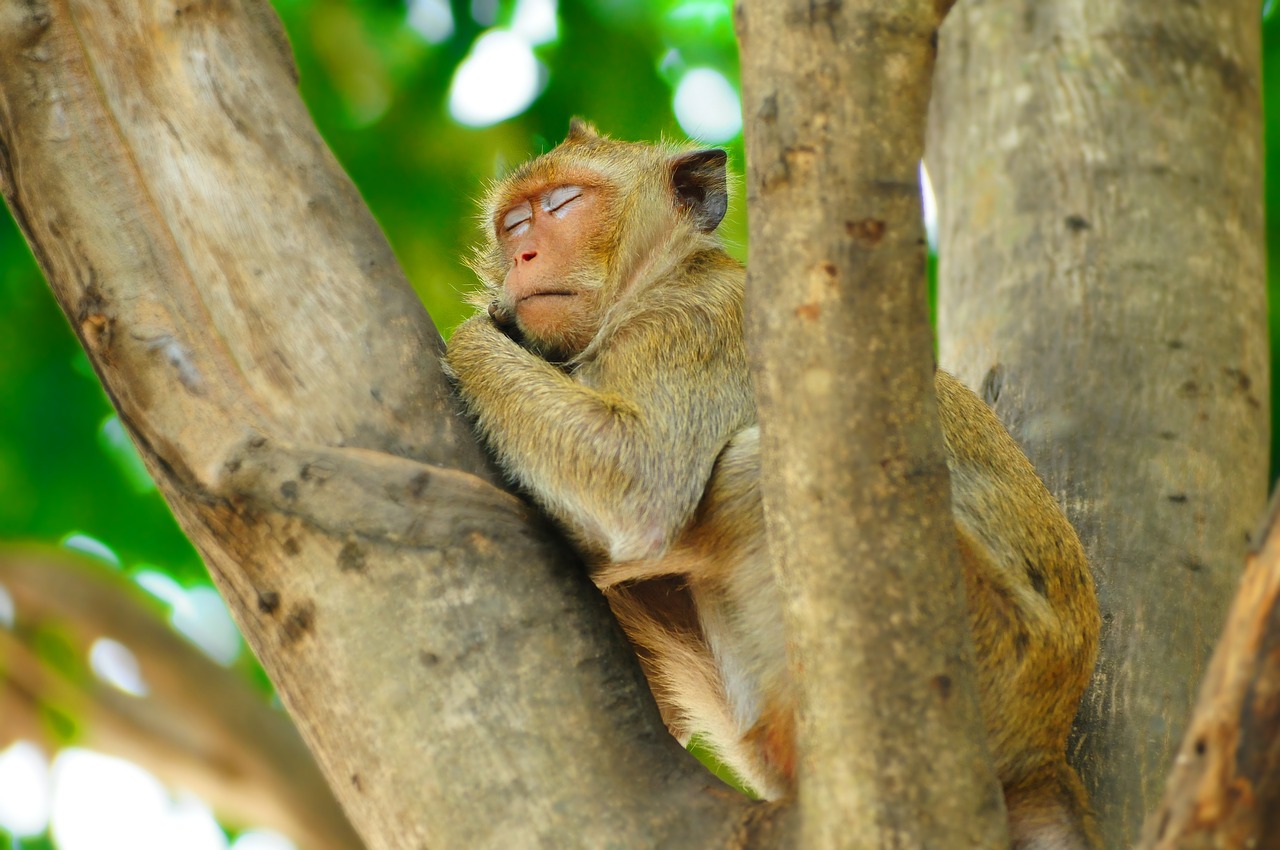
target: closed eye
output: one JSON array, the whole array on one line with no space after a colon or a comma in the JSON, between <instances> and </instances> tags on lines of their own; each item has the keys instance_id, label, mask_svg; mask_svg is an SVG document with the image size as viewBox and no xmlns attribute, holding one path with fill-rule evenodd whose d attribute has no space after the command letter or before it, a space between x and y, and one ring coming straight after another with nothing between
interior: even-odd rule
<instances>
[{"instance_id":1,"label":"closed eye","mask_svg":"<svg viewBox=\"0 0 1280 850\"><path fill-rule=\"evenodd\" d=\"M572 185L554 188L544 196L542 204L544 209L557 217L561 217L565 214L572 203L583 196L583 187Z\"/></svg>"},{"instance_id":2,"label":"closed eye","mask_svg":"<svg viewBox=\"0 0 1280 850\"><path fill-rule=\"evenodd\" d=\"M505 232L511 233L522 225L527 223L532 218L532 210L527 202L521 204L507 212L503 217L502 222L502 227Z\"/></svg>"}]
</instances>

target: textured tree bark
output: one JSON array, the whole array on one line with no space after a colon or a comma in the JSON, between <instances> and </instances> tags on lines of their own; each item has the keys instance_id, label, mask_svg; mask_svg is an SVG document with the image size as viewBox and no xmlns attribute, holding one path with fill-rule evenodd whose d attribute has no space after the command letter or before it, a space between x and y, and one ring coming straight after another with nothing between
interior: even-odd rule
<instances>
[{"instance_id":1,"label":"textured tree bark","mask_svg":"<svg viewBox=\"0 0 1280 850\"><path fill-rule=\"evenodd\" d=\"M657 847L713 846L761 815L737 795L723 790L665 732L637 665L606 608L571 556L517 499L491 486L487 464L454 409L436 361L442 343L358 195L323 145L299 99L283 34L265 0L0 0L0 187L101 379L171 507L202 555L352 821L370 848Z\"/></svg>"},{"instance_id":2,"label":"textured tree bark","mask_svg":"<svg viewBox=\"0 0 1280 850\"><path fill-rule=\"evenodd\" d=\"M1280 497L1273 497L1270 516L1247 560L1244 578L1228 617L1227 626L1213 656L1161 805L1148 819L1139 850L1205 850L1212 848L1246 848L1262 850L1280 849Z\"/></svg>"},{"instance_id":3,"label":"textured tree bark","mask_svg":"<svg viewBox=\"0 0 1280 850\"><path fill-rule=\"evenodd\" d=\"M1006 847L1004 809L977 712L972 659L933 384L933 366L925 303L925 256L918 175L934 55L933 38L946 4L746 0L738 6L738 32L742 48L751 236L747 311L762 431L762 486L771 544L785 591L793 671L802 678L799 778L800 846L805 848Z\"/></svg>"},{"instance_id":4,"label":"textured tree bark","mask_svg":"<svg viewBox=\"0 0 1280 850\"><path fill-rule=\"evenodd\" d=\"M41 742L49 755L66 741L56 739L48 715L66 711L76 744L132 760L170 784L196 793L231 822L277 829L310 850L359 850L362 846L289 719L250 689L241 676L218 665L176 633L142 591L122 576L58 551L0 547L0 587L13 603L15 617L0 633L0 749L19 737ZM137 659L146 694L128 694L99 680L88 668L91 645L105 637L125 645ZM53 632L60 635L71 655L55 665L42 658L38 643ZM84 665L68 671L67 663Z\"/></svg>"},{"instance_id":5,"label":"textured tree bark","mask_svg":"<svg viewBox=\"0 0 1280 850\"><path fill-rule=\"evenodd\" d=\"M1231 595L1252 526L1264 506L1267 482L1268 378L1262 227L1258 7L1247 0L1171 4L1154 0L977 0L959 5L943 30L931 122L928 166L940 199L940 362L984 395L1024 448L1077 527L1094 566L1104 621L1101 660L1080 715L1074 756L1095 799L1107 847L1130 846L1154 804Z\"/></svg>"}]
</instances>

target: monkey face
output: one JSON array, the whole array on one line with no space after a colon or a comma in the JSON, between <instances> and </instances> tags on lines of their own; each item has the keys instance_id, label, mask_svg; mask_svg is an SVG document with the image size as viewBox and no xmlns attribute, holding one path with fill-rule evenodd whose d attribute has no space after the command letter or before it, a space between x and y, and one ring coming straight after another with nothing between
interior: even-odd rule
<instances>
[{"instance_id":1,"label":"monkey face","mask_svg":"<svg viewBox=\"0 0 1280 850\"><path fill-rule=\"evenodd\" d=\"M719 246L713 235L727 207L725 153L719 150L688 151L672 147L635 144L610 140L582 122L574 122L564 144L523 166L492 188L484 205L489 228L486 242L471 264L486 284L490 316L514 339L551 362L566 362L583 353L604 326L611 309L678 267L689 251Z\"/></svg>"},{"instance_id":2,"label":"monkey face","mask_svg":"<svg viewBox=\"0 0 1280 850\"><path fill-rule=\"evenodd\" d=\"M599 260L604 226L599 189L583 181L531 186L498 214L494 233L508 263L499 298L500 305L528 342L561 358L572 355L584 348L596 331L596 297L600 288L603 266Z\"/></svg>"}]
</instances>

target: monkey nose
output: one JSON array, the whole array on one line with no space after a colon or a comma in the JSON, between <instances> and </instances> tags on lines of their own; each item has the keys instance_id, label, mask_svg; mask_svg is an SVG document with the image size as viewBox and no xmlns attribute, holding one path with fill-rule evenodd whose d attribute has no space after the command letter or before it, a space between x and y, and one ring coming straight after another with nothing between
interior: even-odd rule
<instances>
[{"instance_id":1,"label":"monkey nose","mask_svg":"<svg viewBox=\"0 0 1280 850\"><path fill-rule=\"evenodd\" d=\"M519 255L521 261L528 262L534 259L537 255L537 251L526 251Z\"/></svg>"}]
</instances>

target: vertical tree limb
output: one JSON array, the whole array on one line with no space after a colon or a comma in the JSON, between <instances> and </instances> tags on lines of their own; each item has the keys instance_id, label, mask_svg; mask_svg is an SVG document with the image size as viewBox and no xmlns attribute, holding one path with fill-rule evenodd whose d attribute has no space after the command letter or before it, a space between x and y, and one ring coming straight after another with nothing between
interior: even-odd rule
<instances>
[{"instance_id":1,"label":"vertical tree limb","mask_svg":"<svg viewBox=\"0 0 1280 850\"><path fill-rule=\"evenodd\" d=\"M1072 518L1094 566L1104 622L1100 663L1081 710L1075 757L1095 800L1107 848L1130 846L1155 799L1230 597L1252 524L1265 503L1268 435L1268 372L1263 254L1258 6L1245 0L1172 4L1150 0L993 0L959 4L943 31L929 143L929 169L940 199L940 360L994 406Z\"/></svg>"},{"instance_id":2,"label":"vertical tree limb","mask_svg":"<svg viewBox=\"0 0 1280 850\"><path fill-rule=\"evenodd\" d=\"M972 658L936 404L924 289L925 257L918 174L934 56L934 37L946 4L746 0L738 6L738 32L742 44L751 239L747 309L760 409L764 496L770 536L787 599L793 670L803 683L799 774L800 846L807 847L1004 847L1004 811L977 711Z\"/></svg>"}]
</instances>

